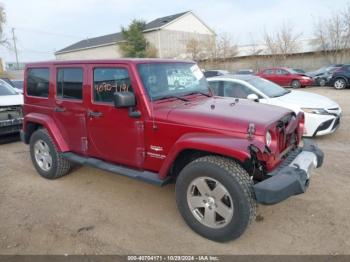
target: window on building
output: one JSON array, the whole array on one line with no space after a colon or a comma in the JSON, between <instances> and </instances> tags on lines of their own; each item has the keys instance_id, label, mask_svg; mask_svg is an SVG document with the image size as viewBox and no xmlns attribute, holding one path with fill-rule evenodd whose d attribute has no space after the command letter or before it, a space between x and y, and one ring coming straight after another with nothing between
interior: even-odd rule
<instances>
[{"instance_id":1,"label":"window on building","mask_svg":"<svg viewBox=\"0 0 350 262\"><path fill-rule=\"evenodd\" d=\"M27 95L31 96L44 97L48 97L49 93L49 69L47 68L31 68L33 69L28 69L27 78Z\"/></svg>"},{"instance_id":2,"label":"window on building","mask_svg":"<svg viewBox=\"0 0 350 262\"><path fill-rule=\"evenodd\" d=\"M82 99L83 89L83 70L80 68L60 68L57 72L57 97L63 98L66 99L73 99L80 100Z\"/></svg>"},{"instance_id":3,"label":"window on building","mask_svg":"<svg viewBox=\"0 0 350 262\"><path fill-rule=\"evenodd\" d=\"M108 103L112 103L114 98L114 92L133 92L131 85L129 74L127 69L123 68L94 68L94 82L93 91L94 101L99 102Z\"/></svg>"}]
</instances>

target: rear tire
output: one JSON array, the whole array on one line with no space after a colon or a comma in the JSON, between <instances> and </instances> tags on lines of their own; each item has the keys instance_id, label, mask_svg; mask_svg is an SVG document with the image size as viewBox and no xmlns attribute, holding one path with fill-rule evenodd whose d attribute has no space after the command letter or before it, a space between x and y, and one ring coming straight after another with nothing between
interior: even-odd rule
<instances>
[{"instance_id":1,"label":"rear tire","mask_svg":"<svg viewBox=\"0 0 350 262\"><path fill-rule=\"evenodd\" d=\"M219 242L223 242L235 239L242 235L250 223L254 220L256 213L256 202L253 188L253 184L247 172L234 160L218 156L206 156L197 159L187 165L180 173L177 179L176 186L176 199L178 208L185 221L192 230L204 237Z\"/></svg>"},{"instance_id":2,"label":"rear tire","mask_svg":"<svg viewBox=\"0 0 350 262\"><path fill-rule=\"evenodd\" d=\"M345 79L341 78L339 78L335 80L334 84L334 88L338 90L345 89L347 87L347 83L346 83Z\"/></svg>"},{"instance_id":3,"label":"rear tire","mask_svg":"<svg viewBox=\"0 0 350 262\"><path fill-rule=\"evenodd\" d=\"M292 88L297 89L301 87L301 84L299 80L293 80L291 84Z\"/></svg>"},{"instance_id":4,"label":"rear tire","mask_svg":"<svg viewBox=\"0 0 350 262\"><path fill-rule=\"evenodd\" d=\"M43 177L49 179L55 179L63 176L67 174L70 170L72 165L68 160L63 158L62 154L57 148L51 137L46 129L39 129L33 133L30 139L30 152L32 161L38 173Z\"/></svg>"}]
</instances>

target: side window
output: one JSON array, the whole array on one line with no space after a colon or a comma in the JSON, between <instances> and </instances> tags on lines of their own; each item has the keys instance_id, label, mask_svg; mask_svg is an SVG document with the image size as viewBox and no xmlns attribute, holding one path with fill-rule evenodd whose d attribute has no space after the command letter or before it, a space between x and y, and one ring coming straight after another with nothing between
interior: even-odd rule
<instances>
[{"instance_id":1,"label":"side window","mask_svg":"<svg viewBox=\"0 0 350 262\"><path fill-rule=\"evenodd\" d=\"M94 80L93 91L93 95L94 101L99 102L109 103L113 102L113 96L115 92L133 92L131 85L129 74L127 69L123 68L95 68L94 71L93 82Z\"/></svg>"},{"instance_id":2,"label":"side window","mask_svg":"<svg viewBox=\"0 0 350 262\"><path fill-rule=\"evenodd\" d=\"M241 84L233 82L224 82L223 89L224 87L224 96L226 97L230 97L246 99L248 95L254 93L249 88Z\"/></svg>"},{"instance_id":3,"label":"side window","mask_svg":"<svg viewBox=\"0 0 350 262\"><path fill-rule=\"evenodd\" d=\"M288 72L286 70L282 69L277 69L276 72L277 75L288 75Z\"/></svg>"},{"instance_id":4,"label":"side window","mask_svg":"<svg viewBox=\"0 0 350 262\"><path fill-rule=\"evenodd\" d=\"M61 68L57 70L57 97L68 99L71 99L82 100L83 88L83 70L80 68Z\"/></svg>"},{"instance_id":5,"label":"side window","mask_svg":"<svg viewBox=\"0 0 350 262\"><path fill-rule=\"evenodd\" d=\"M219 96L219 93L220 81L209 81L208 84L209 82L209 87L211 90L213 94L213 95L218 96Z\"/></svg>"},{"instance_id":6,"label":"side window","mask_svg":"<svg viewBox=\"0 0 350 262\"><path fill-rule=\"evenodd\" d=\"M272 69L268 69L264 71L264 74L268 75L272 75L273 74L273 70Z\"/></svg>"},{"instance_id":7,"label":"side window","mask_svg":"<svg viewBox=\"0 0 350 262\"><path fill-rule=\"evenodd\" d=\"M47 98L49 94L49 69L47 68L31 68L33 69L28 69L27 82L27 95L32 96L43 97Z\"/></svg>"}]
</instances>

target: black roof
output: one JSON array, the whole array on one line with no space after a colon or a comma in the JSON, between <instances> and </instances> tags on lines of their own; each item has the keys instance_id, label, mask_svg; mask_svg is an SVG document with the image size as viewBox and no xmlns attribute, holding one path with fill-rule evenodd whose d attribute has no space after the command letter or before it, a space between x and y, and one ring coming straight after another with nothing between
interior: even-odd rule
<instances>
[{"instance_id":1,"label":"black roof","mask_svg":"<svg viewBox=\"0 0 350 262\"><path fill-rule=\"evenodd\" d=\"M119 32L119 33L110 34L98 37L85 39L75 43L56 52L57 53L82 49L97 46L105 45L118 42L122 40L123 39L122 35L123 34Z\"/></svg>"},{"instance_id":2,"label":"black roof","mask_svg":"<svg viewBox=\"0 0 350 262\"><path fill-rule=\"evenodd\" d=\"M187 12L184 12L172 15L159 18L152 21L146 24L145 29L145 31L147 31L151 30L156 29L163 26L180 17L189 12L190 11L185 11Z\"/></svg>"},{"instance_id":3,"label":"black roof","mask_svg":"<svg viewBox=\"0 0 350 262\"><path fill-rule=\"evenodd\" d=\"M95 47L97 46L113 44L119 42L123 40L122 34L123 33L119 32L118 33L110 34L88 39L82 40L64 48L56 52L56 54L61 53L87 48ZM184 12L156 19L150 22L145 25L145 30L143 31L151 31L157 29L161 27L191 11L186 11L188 12Z\"/></svg>"}]
</instances>

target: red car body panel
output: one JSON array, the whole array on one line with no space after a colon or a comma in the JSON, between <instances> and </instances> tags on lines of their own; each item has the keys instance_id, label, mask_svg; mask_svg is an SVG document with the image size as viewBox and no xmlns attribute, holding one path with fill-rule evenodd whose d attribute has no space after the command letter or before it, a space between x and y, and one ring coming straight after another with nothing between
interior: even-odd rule
<instances>
[{"instance_id":1,"label":"red car body panel","mask_svg":"<svg viewBox=\"0 0 350 262\"><path fill-rule=\"evenodd\" d=\"M197 150L210 152L236 159L242 163L251 157L248 146L253 145L260 150L258 157L265 162L267 170L273 170L282 160L282 151L286 148L278 148L274 134L270 153L265 153L265 135L268 130L275 132L276 122L283 117L291 114L291 110L264 105L242 100L238 102L231 98L206 97L201 95L188 96L186 102L171 98L157 101L150 101L137 70L137 64L142 63L168 62L167 63L190 62L175 60L129 59L121 60L68 61L58 61L28 64L26 69L31 68L50 68L50 90L48 98L33 97L26 95L27 84L24 82L24 112L25 116L23 130L27 129L29 123L41 124L48 129L60 151L65 152L71 151L78 154L101 159L136 169L157 172L161 178L166 177L177 156L185 150ZM116 108L112 105L94 102L92 98L93 82L92 76L94 66L113 67L123 67L128 70L137 102L135 109L141 112L141 118L133 118L129 117L127 108ZM56 82L57 68L78 66L83 69L83 101L75 101L67 99L62 100L56 97ZM250 123L255 123L255 134L248 139L247 129ZM291 124L296 125L302 122L303 116L301 112ZM101 117L95 118L89 117L89 112L101 112ZM301 140L302 130L298 129L297 140Z\"/></svg>"},{"instance_id":2,"label":"red car body panel","mask_svg":"<svg viewBox=\"0 0 350 262\"><path fill-rule=\"evenodd\" d=\"M260 77L264 78L277 84L283 86L291 86L293 80L298 80L300 83L302 87L307 86L313 85L314 81L311 77L307 77L306 75L294 73L289 70L289 68L283 67L276 67L272 68L266 68L262 70L257 74L256 75ZM289 74L280 74L277 72L286 72Z\"/></svg>"}]
</instances>

